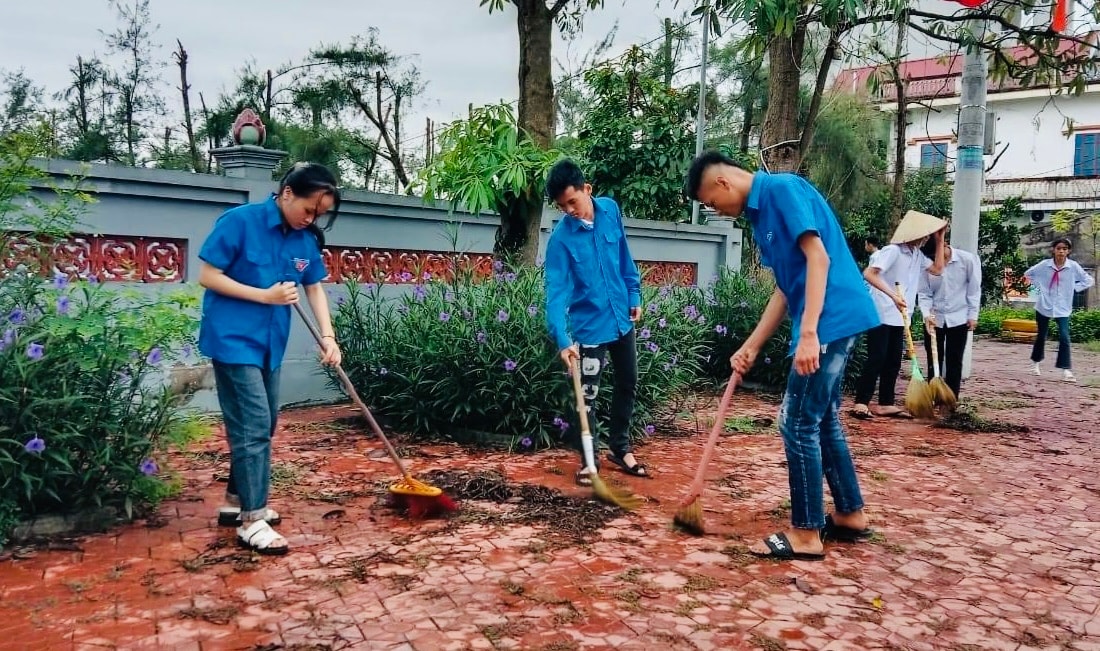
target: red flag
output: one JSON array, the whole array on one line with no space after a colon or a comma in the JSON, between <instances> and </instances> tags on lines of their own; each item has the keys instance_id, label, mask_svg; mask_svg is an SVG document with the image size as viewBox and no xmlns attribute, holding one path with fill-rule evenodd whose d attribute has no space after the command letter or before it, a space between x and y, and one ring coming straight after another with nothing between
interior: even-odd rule
<instances>
[{"instance_id":1,"label":"red flag","mask_svg":"<svg viewBox=\"0 0 1100 651\"><path fill-rule=\"evenodd\" d=\"M966 7L970 8L974 8L978 7L986 2L986 0L948 0L961 4Z\"/></svg>"},{"instance_id":2,"label":"red flag","mask_svg":"<svg viewBox=\"0 0 1100 651\"><path fill-rule=\"evenodd\" d=\"M1068 0L1056 0L1051 25L1052 30L1059 33L1065 30L1067 23L1067 8Z\"/></svg>"}]
</instances>

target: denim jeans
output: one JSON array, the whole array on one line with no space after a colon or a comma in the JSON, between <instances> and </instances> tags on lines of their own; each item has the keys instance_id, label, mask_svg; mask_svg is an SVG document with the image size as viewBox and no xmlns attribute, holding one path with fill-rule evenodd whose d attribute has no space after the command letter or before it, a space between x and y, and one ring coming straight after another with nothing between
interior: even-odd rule
<instances>
[{"instance_id":1,"label":"denim jeans","mask_svg":"<svg viewBox=\"0 0 1100 651\"><path fill-rule=\"evenodd\" d=\"M248 365L225 364L213 361L219 405L222 411L231 457L227 493L239 495L242 521L262 517L267 506L270 484L271 444L278 413L278 389L280 369L269 369Z\"/></svg>"},{"instance_id":2,"label":"denim jeans","mask_svg":"<svg viewBox=\"0 0 1100 651\"><path fill-rule=\"evenodd\" d=\"M1057 324L1059 339L1056 368L1071 370L1070 333L1070 317L1055 317L1053 319ZM1036 312L1037 334L1033 348L1031 360L1037 363L1043 361L1045 354L1045 345L1050 322L1052 318L1048 317Z\"/></svg>"},{"instance_id":3,"label":"denim jeans","mask_svg":"<svg viewBox=\"0 0 1100 651\"><path fill-rule=\"evenodd\" d=\"M629 428L634 408L638 375L635 331L633 327L629 332L610 343L593 346L580 345L580 359L582 385L590 428L596 445L597 416L594 406L599 390L600 381L608 354L614 372L610 411L608 444L612 453L620 458L631 451ZM583 459L578 427L574 442Z\"/></svg>"},{"instance_id":4,"label":"denim jeans","mask_svg":"<svg viewBox=\"0 0 1100 651\"><path fill-rule=\"evenodd\" d=\"M787 461L791 499L791 522L793 527L801 529L821 529L825 525L823 478L828 483L836 511L840 513L850 513L863 508L863 502L853 462L839 416L845 367L857 337L853 336L831 342L823 347L819 370L807 376L800 376L792 367L779 414L779 429L783 438Z\"/></svg>"}]
</instances>

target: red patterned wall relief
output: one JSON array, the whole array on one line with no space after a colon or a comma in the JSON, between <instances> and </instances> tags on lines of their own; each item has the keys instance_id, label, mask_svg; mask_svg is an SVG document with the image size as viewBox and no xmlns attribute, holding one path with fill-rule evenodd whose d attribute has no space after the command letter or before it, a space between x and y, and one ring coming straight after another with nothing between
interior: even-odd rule
<instances>
[{"instance_id":1,"label":"red patterned wall relief","mask_svg":"<svg viewBox=\"0 0 1100 651\"><path fill-rule=\"evenodd\" d=\"M24 263L42 261L46 275L64 275L74 279L93 277L106 282L138 282L147 283L184 282L186 278L187 240L171 238L76 234L64 239L49 242L41 240L36 242L29 233L8 233L9 242L4 251L4 258L0 263L0 272L5 273Z\"/></svg>"},{"instance_id":2,"label":"red patterned wall relief","mask_svg":"<svg viewBox=\"0 0 1100 651\"><path fill-rule=\"evenodd\" d=\"M671 285L690 286L696 285L698 281L698 263L680 262L636 261L643 277L643 283L648 285L657 286Z\"/></svg>"},{"instance_id":3,"label":"red patterned wall relief","mask_svg":"<svg viewBox=\"0 0 1100 651\"><path fill-rule=\"evenodd\" d=\"M325 247L322 255L328 272L324 282L343 282L349 278L364 283L404 284L426 279L452 280L456 270L470 273L476 278L489 278L493 271L493 256L488 253L449 253L391 249L377 249L357 247L333 247Z\"/></svg>"}]
</instances>

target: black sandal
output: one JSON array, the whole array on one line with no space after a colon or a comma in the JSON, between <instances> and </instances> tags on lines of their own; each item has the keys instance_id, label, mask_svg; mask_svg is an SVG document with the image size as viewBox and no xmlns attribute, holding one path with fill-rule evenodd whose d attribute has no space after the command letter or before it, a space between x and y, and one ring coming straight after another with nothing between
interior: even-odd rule
<instances>
[{"instance_id":1,"label":"black sandal","mask_svg":"<svg viewBox=\"0 0 1100 651\"><path fill-rule=\"evenodd\" d=\"M628 466L623 459L611 453L607 453L607 459L621 468L624 472L633 476L646 478L650 477L645 465L641 463L637 463L632 466Z\"/></svg>"}]
</instances>

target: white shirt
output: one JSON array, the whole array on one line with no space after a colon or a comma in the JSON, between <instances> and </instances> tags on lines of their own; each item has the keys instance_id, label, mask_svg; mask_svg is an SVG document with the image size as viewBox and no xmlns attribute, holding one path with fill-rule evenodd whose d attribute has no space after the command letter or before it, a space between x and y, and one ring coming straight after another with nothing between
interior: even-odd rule
<instances>
[{"instance_id":1,"label":"white shirt","mask_svg":"<svg viewBox=\"0 0 1100 651\"><path fill-rule=\"evenodd\" d=\"M911 319L916 300L916 296L921 277L924 271L934 263L917 248L908 245L890 244L876 252L869 263L869 268L876 268L880 270L880 277L890 288L894 288L896 282L901 284L904 299L908 307L907 314ZM888 295L873 287L869 288L883 325L901 326L905 325L900 312L893 301L892 294Z\"/></svg>"},{"instance_id":2,"label":"white shirt","mask_svg":"<svg viewBox=\"0 0 1100 651\"><path fill-rule=\"evenodd\" d=\"M1035 310L1044 316L1054 318L1067 317L1071 315L1074 292L1086 290L1094 284L1094 279L1075 261L1067 258L1066 263L1061 269L1057 269L1053 259L1043 260L1026 271L1024 275L1039 292Z\"/></svg>"},{"instance_id":3,"label":"white shirt","mask_svg":"<svg viewBox=\"0 0 1100 651\"><path fill-rule=\"evenodd\" d=\"M937 327L955 327L966 324L970 320L977 320L980 306L982 274L980 261L977 256L967 251L951 248L951 258L945 266L941 276L936 276L926 272L922 274L918 295L918 304L922 313L926 317L931 314L935 316Z\"/></svg>"}]
</instances>

